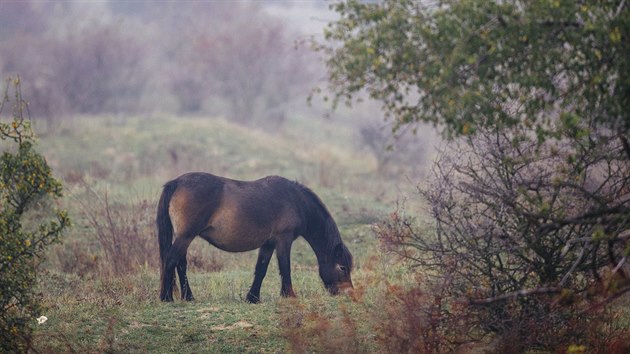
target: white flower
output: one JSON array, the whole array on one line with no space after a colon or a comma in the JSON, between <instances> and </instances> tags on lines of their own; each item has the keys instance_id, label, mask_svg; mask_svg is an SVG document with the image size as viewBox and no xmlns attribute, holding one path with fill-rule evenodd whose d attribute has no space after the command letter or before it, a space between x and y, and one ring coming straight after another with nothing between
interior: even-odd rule
<instances>
[{"instance_id":1,"label":"white flower","mask_svg":"<svg viewBox=\"0 0 630 354\"><path fill-rule=\"evenodd\" d=\"M44 323L49 319L45 316L39 316L41 317L37 318L38 324L42 324Z\"/></svg>"}]
</instances>

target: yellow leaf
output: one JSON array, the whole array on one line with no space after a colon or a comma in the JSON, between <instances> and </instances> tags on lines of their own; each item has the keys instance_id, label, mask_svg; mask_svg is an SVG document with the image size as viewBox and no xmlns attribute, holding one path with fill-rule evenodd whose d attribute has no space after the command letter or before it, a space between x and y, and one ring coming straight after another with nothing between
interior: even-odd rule
<instances>
[{"instance_id":1,"label":"yellow leaf","mask_svg":"<svg viewBox=\"0 0 630 354\"><path fill-rule=\"evenodd\" d=\"M466 135L467 134L469 133L470 129L470 125L467 121L466 124L465 122L462 128L462 134Z\"/></svg>"},{"instance_id":2,"label":"yellow leaf","mask_svg":"<svg viewBox=\"0 0 630 354\"><path fill-rule=\"evenodd\" d=\"M571 344L567 349L567 353L576 354L580 353L585 353L586 351L586 347L583 345L579 345Z\"/></svg>"},{"instance_id":3,"label":"yellow leaf","mask_svg":"<svg viewBox=\"0 0 630 354\"><path fill-rule=\"evenodd\" d=\"M611 32L609 35L611 42L616 43L620 43L621 41L621 33L619 27L615 27Z\"/></svg>"}]
</instances>

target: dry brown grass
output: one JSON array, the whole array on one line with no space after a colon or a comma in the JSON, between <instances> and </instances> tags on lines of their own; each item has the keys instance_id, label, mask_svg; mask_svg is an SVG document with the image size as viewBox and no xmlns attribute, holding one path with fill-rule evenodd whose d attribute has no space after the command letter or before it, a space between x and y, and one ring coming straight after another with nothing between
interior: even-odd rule
<instances>
[{"instance_id":1,"label":"dry brown grass","mask_svg":"<svg viewBox=\"0 0 630 354\"><path fill-rule=\"evenodd\" d=\"M86 239L96 241L92 251L86 245L86 240L74 240L67 243L62 248L57 250L57 257L63 271L84 275L98 273L103 276L121 275L134 272L143 267L158 268L159 260L154 228L154 202L146 199L131 197L131 202L121 202L112 200L107 191L99 191L82 179L80 184L82 192L75 194L74 199L81 208L79 212L87 232Z\"/></svg>"}]
</instances>

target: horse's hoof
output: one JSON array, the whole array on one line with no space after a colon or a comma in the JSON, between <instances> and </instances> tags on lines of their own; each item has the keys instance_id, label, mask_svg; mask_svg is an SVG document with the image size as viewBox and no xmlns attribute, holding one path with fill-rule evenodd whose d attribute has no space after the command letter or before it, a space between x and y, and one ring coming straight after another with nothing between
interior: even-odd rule
<instances>
[{"instance_id":1,"label":"horse's hoof","mask_svg":"<svg viewBox=\"0 0 630 354\"><path fill-rule=\"evenodd\" d=\"M160 299L163 302L172 302L174 301L172 295L171 297L165 296L161 296Z\"/></svg>"},{"instance_id":2,"label":"horse's hoof","mask_svg":"<svg viewBox=\"0 0 630 354\"><path fill-rule=\"evenodd\" d=\"M260 298L252 294L248 293L247 298L246 296L246 300L248 303L255 304L260 303Z\"/></svg>"},{"instance_id":3,"label":"horse's hoof","mask_svg":"<svg viewBox=\"0 0 630 354\"><path fill-rule=\"evenodd\" d=\"M289 298L293 298L297 297L295 293L292 288L290 288L286 290L282 290L280 296L281 294L281 297Z\"/></svg>"}]
</instances>

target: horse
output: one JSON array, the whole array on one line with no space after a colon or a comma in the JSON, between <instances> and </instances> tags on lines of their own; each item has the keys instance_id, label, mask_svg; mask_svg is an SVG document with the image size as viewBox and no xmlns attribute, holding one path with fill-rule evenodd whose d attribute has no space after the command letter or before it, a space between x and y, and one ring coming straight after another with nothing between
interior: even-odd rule
<instances>
[{"instance_id":1,"label":"horse","mask_svg":"<svg viewBox=\"0 0 630 354\"><path fill-rule=\"evenodd\" d=\"M334 219L320 198L306 186L279 176L270 176L254 181L240 181L201 172L191 172L165 183L158 204L156 220L158 230L159 250L161 262L161 276L160 299L164 301L173 301L173 288L175 284L175 268L179 279L182 300L190 301L194 299L187 277L187 249L194 238L198 236L221 250L232 252L242 252L259 249L253 282L246 296L246 302L260 303L260 289L272 256L275 250L281 278L281 297L296 297L291 281L290 254L292 243L300 236L304 238L314 251L318 262L320 277L331 296L353 289L351 274L353 266L353 257L343 242Z\"/></svg>"}]
</instances>

